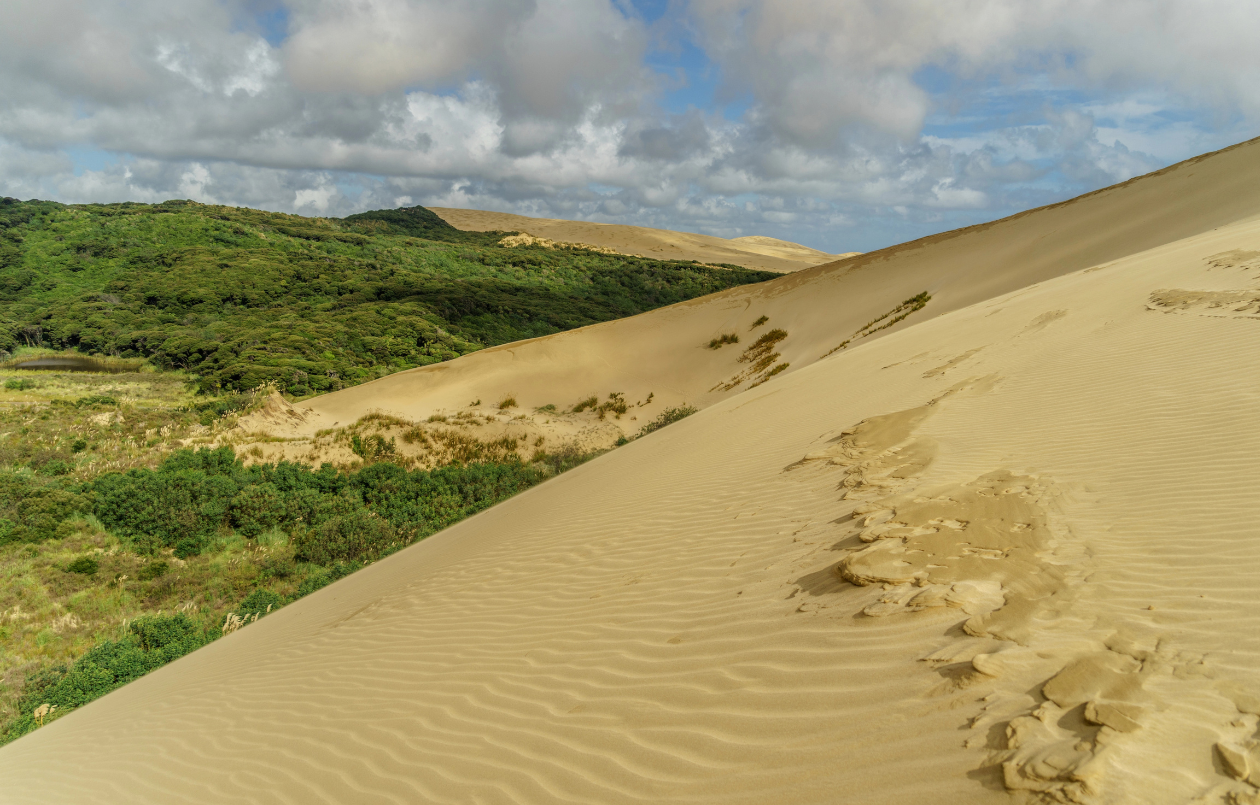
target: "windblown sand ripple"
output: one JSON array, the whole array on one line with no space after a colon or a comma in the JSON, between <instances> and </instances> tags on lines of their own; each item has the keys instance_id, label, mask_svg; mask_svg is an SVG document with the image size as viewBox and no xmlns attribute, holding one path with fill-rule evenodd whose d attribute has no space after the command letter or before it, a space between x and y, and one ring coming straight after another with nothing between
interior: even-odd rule
<instances>
[{"instance_id":1,"label":"windblown sand ripple","mask_svg":"<svg viewBox=\"0 0 1260 805\"><path fill-rule=\"evenodd\" d=\"M1247 301L1260 285L1250 254L1260 253L1260 219L1246 217L1067 271L1042 265L1023 285L957 306L712 403L704 411L506 502L288 607L0 750L0 789L6 802L565 802L862 803L923 802L1243 803L1258 801L1260 685L1260 499L1251 489L1260 471L1260 326Z\"/></svg>"}]
</instances>

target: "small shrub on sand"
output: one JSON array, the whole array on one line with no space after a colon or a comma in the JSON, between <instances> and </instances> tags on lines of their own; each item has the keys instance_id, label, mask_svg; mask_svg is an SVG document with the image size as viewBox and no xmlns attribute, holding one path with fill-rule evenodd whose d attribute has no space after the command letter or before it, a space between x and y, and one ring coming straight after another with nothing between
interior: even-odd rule
<instances>
[{"instance_id":1,"label":"small shrub on sand","mask_svg":"<svg viewBox=\"0 0 1260 805\"><path fill-rule=\"evenodd\" d=\"M755 329L765 324L769 321L768 316L762 315L750 326L750 330Z\"/></svg>"},{"instance_id":2,"label":"small shrub on sand","mask_svg":"<svg viewBox=\"0 0 1260 805\"><path fill-rule=\"evenodd\" d=\"M709 349L718 349L727 344L734 344L739 342L739 337L733 333L729 333L720 336L711 340L707 345Z\"/></svg>"},{"instance_id":3,"label":"small shrub on sand","mask_svg":"<svg viewBox=\"0 0 1260 805\"><path fill-rule=\"evenodd\" d=\"M514 396L506 396L498 405L499 410L505 410L517 406L517 402Z\"/></svg>"},{"instance_id":4,"label":"small shrub on sand","mask_svg":"<svg viewBox=\"0 0 1260 805\"><path fill-rule=\"evenodd\" d=\"M696 408L687 404L666 409L653 420L644 426L636 437L636 439L661 429L697 412Z\"/></svg>"},{"instance_id":5,"label":"small shrub on sand","mask_svg":"<svg viewBox=\"0 0 1260 805\"><path fill-rule=\"evenodd\" d=\"M588 409L595 409L599 404L599 398L593 395L581 401L580 401L571 408L571 413L580 413Z\"/></svg>"}]
</instances>

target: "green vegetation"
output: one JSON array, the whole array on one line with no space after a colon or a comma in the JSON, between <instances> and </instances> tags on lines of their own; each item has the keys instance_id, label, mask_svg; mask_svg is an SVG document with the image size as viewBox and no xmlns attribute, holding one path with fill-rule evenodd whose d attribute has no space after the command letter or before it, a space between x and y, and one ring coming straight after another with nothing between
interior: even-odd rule
<instances>
[{"instance_id":1,"label":"green vegetation","mask_svg":"<svg viewBox=\"0 0 1260 805\"><path fill-rule=\"evenodd\" d=\"M750 327L750 331L759 327L765 324L769 321L768 317L762 314Z\"/></svg>"},{"instance_id":2,"label":"green vegetation","mask_svg":"<svg viewBox=\"0 0 1260 805\"><path fill-rule=\"evenodd\" d=\"M738 335L733 333L729 334L724 334L711 340L707 345L709 349L718 349L727 344L734 344L739 342Z\"/></svg>"},{"instance_id":3,"label":"green vegetation","mask_svg":"<svg viewBox=\"0 0 1260 805\"><path fill-rule=\"evenodd\" d=\"M636 438L644 436L663 428L697 412L696 407L685 405L665 409L657 417L642 428Z\"/></svg>"},{"instance_id":4,"label":"green vegetation","mask_svg":"<svg viewBox=\"0 0 1260 805\"><path fill-rule=\"evenodd\" d=\"M196 378L200 391L248 390L269 382L296 396L336 389L404 369L446 360L481 348L622 317L743 284L770 279L773 273L575 250L497 246L499 234L457 231L423 208L372 212L341 219L319 219L178 201L156 204L68 205L0 200L0 350L33 347L75 350L82 354L146 359L159 368L183 370Z\"/></svg>"}]
</instances>

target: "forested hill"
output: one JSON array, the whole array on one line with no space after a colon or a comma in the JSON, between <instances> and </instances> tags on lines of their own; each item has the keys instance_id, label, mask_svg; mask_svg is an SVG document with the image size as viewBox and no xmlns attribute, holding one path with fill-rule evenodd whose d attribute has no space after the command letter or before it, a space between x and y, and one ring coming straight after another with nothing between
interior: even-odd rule
<instances>
[{"instance_id":1,"label":"forested hill","mask_svg":"<svg viewBox=\"0 0 1260 805\"><path fill-rule=\"evenodd\" d=\"M330 391L404 369L449 359L485 347L631 315L731 287L773 278L773 273L573 250L497 246L503 234L458 231L422 207L370 212L341 219L314 218L181 201L158 204L66 205L6 198L0 201L0 349L39 346L126 357L146 357L160 366L183 369L198 376L203 390L251 388L269 381L294 394Z\"/></svg>"}]
</instances>

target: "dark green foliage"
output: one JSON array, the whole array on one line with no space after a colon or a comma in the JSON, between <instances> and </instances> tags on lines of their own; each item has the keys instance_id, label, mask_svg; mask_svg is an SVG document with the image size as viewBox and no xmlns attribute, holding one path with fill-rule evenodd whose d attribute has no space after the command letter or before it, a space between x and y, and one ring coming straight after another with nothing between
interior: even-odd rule
<instances>
[{"instance_id":1,"label":"dark green foliage","mask_svg":"<svg viewBox=\"0 0 1260 805\"><path fill-rule=\"evenodd\" d=\"M248 538L253 538L283 522L286 514L286 508L284 500L274 485L266 482L247 486L235 495L231 504L231 521L237 532Z\"/></svg>"},{"instance_id":2,"label":"dark green foliage","mask_svg":"<svg viewBox=\"0 0 1260 805\"><path fill-rule=\"evenodd\" d=\"M534 463L471 464L410 472L390 463L373 463L355 473L343 473L326 464L317 470L287 462L243 467L230 448L174 452L157 471L140 469L103 475L85 486L83 496L57 491L66 500L57 513L79 511L90 496L91 510L108 529L131 541L136 550L149 553L171 546L181 558L198 553L219 530L230 528L250 538L276 527L294 534L295 559L322 564L372 557L443 528L585 460L584 454L542 456ZM4 476L0 476L0 494L2 498Z\"/></svg>"},{"instance_id":3,"label":"dark green foliage","mask_svg":"<svg viewBox=\"0 0 1260 805\"><path fill-rule=\"evenodd\" d=\"M0 474L0 508L6 508L15 516L11 518L15 525L6 541L18 541L37 542L54 538L59 525L71 517L87 510L90 502L84 496L53 486L42 487L15 474ZM11 496L10 507L3 506L3 498Z\"/></svg>"},{"instance_id":4,"label":"dark green foliage","mask_svg":"<svg viewBox=\"0 0 1260 805\"><path fill-rule=\"evenodd\" d=\"M150 562L138 572L137 577L140 581L150 581L159 578L164 575L169 571L169 567L168 563L162 560L155 560Z\"/></svg>"},{"instance_id":5,"label":"dark green foliage","mask_svg":"<svg viewBox=\"0 0 1260 805\"><path fill-rule=\"evenodd\" d=\"M331 518L317 527L303 530L296 533L293 540L295 559L323 565L331 564L336 561L364 558L374 558L384 553L398 538L395 530L388 521L369 511L358 509L344 515Z\"/></svg>"},{"instance_id":6,"label":"dark green foliage","mask_svg":"<svg viewBox=\"0 0 1260 805\"><path fill-rule=\"evenodd\" d=\"M235 612L242 617L256 615L263 616L283 605L283 601L279 595L269 590L259 588L253 591L244 599Z\"/></svg>"},{"instance_id":7,"label":"dark green foliage","mask_svg":"<svg viewBox=\"0 0 1260 805\"><path fill-rule=\"evenodd\" d=\"M450 359L480 348L614 319L774 276L770 273L577 250L498 247L499 234L457 231L422 207L366 213L339 221L183 202L66 206L45 202L7 204L0 225L0 349L31 345L150 360L160 367L185 369L198 377L201 390L249 389L269 381L296 395L333 390L399 370ZM207 407L206 424L224 411Z\"/></svg>"},{"instance_id":8,"label":"dark green foliage","mask_svg":"<svg viewBox=\"0 0 1260 805\"><path fill-rule=\"evenodd\" d=\"M387 210L378 210L347 216L345 222L355 225L363 231L403 235L431 241L485 245L493 245L511 232L472 232L456 229L430 210L420 206Z\"/></svg>"},{"instance_id":9,"label":"dark green foliage","mask_svg":"<svg viewBox=\"0 0 1260 805\"><path fill-rule=\"evenodd\" d=\"M56 459L47 462L38 468L38 472L42 475L55 477L69 475L73 470L73 466L64 460Z\"/></svg>"},{"instance_id":10,"label":"dark green foliage","mask_svg":"<svg viewBox=\"0 0 1260 805\"><path fill-rule=\"evenodd\" d=\"M681 406L666 409L656 418L644 426L637 436L641 437L658 430L697 412L695 407L685 404Z\"/></svg>"},{"instance_id":11,"label":"dark green foliage","mask_svg":"<svg viewBox=\"0 0 1260 805\"><path fill-rule=\"evenodd\" d=\"M711 340L707 346L711 349L718 349L727 344L734 344L739 342L739 336L731 332L731 334L724 334Z\"/></svg>"},{"instance_id":12,"label":"dark green foliage","mask_svg":"<svg viewBox=\"0 0 1260 805\"><path fill-rule=\"evenodd\" d=\"M184 614L171 616L152 616L137 618L128 625L128 633L121 640L105 642L93 648L71 665L47 669L28 678L18 705L19 717L9 725L0 742L7 742L34 730L38 725L34 713L43 703L64 711L80 706L204 645L210 636Z\"/></svg>"},{"instance_id":13,"label":"dark green foliage","mask_svg":"<svg viewBox=\"0 0 1260 805\"><path fill-rule=\"evenodd\" d=\"M85 439L79 438L74 441L71 447L72 453L76 454L84 451L88 447L88 443Z\"/></svg>"},{"instance_id":14,"label":"dark green foliage","mask_svg":"<svg viewBox=\"0 0 1260 805\"><path fill-rule=\"evenodd\" d=\"M769 321L768 316L762 315L750 326L750 330L755 329L765 324Z\"/></svg>"},{"instance_id":15,"label":"dark green foliage","mask_svg":"<svg viewBox=\"0 0 1260 805\"><path fill-rule=\"evenodd\" d=\"M4 388L7 390L27 390L35 388L38 386L37 382L28 378L9 378L4 381Z\"/></svg>"},{"instance_id":16,"label":"dark green foliage","mask_svg":"<svg viewBox=\"0 0 1260 805\"><path fill-rule=\"evenodd\" d=\"M362 568L362 562L355 561L353 562L337 562L323 572L307 576L299 586L297 596L305 596Z\"/></svg>"},{"instance_id":17,"label":"dark green foliage","mask_svg":"<svg viewBox=\"0 0 1260 805\"><path fill-rule=\"evenodd\" d=\"M84 556L76 558L66 565L66 572L85 575L94 575L99 569L99 564L97 560L93 558Z\"/></svg>"},{"instance_id":18,"label":"dark green foliage","mask_svg":"<svg viewBox=\"0 0 1260 805\"><path fill-rule=\"evenodd\" d=\"M90 395L78 399L73 403L77 408L92 407L111 407L119 405L117 399L113 397L105 395Z\"/></svg>"}]
</instances>

